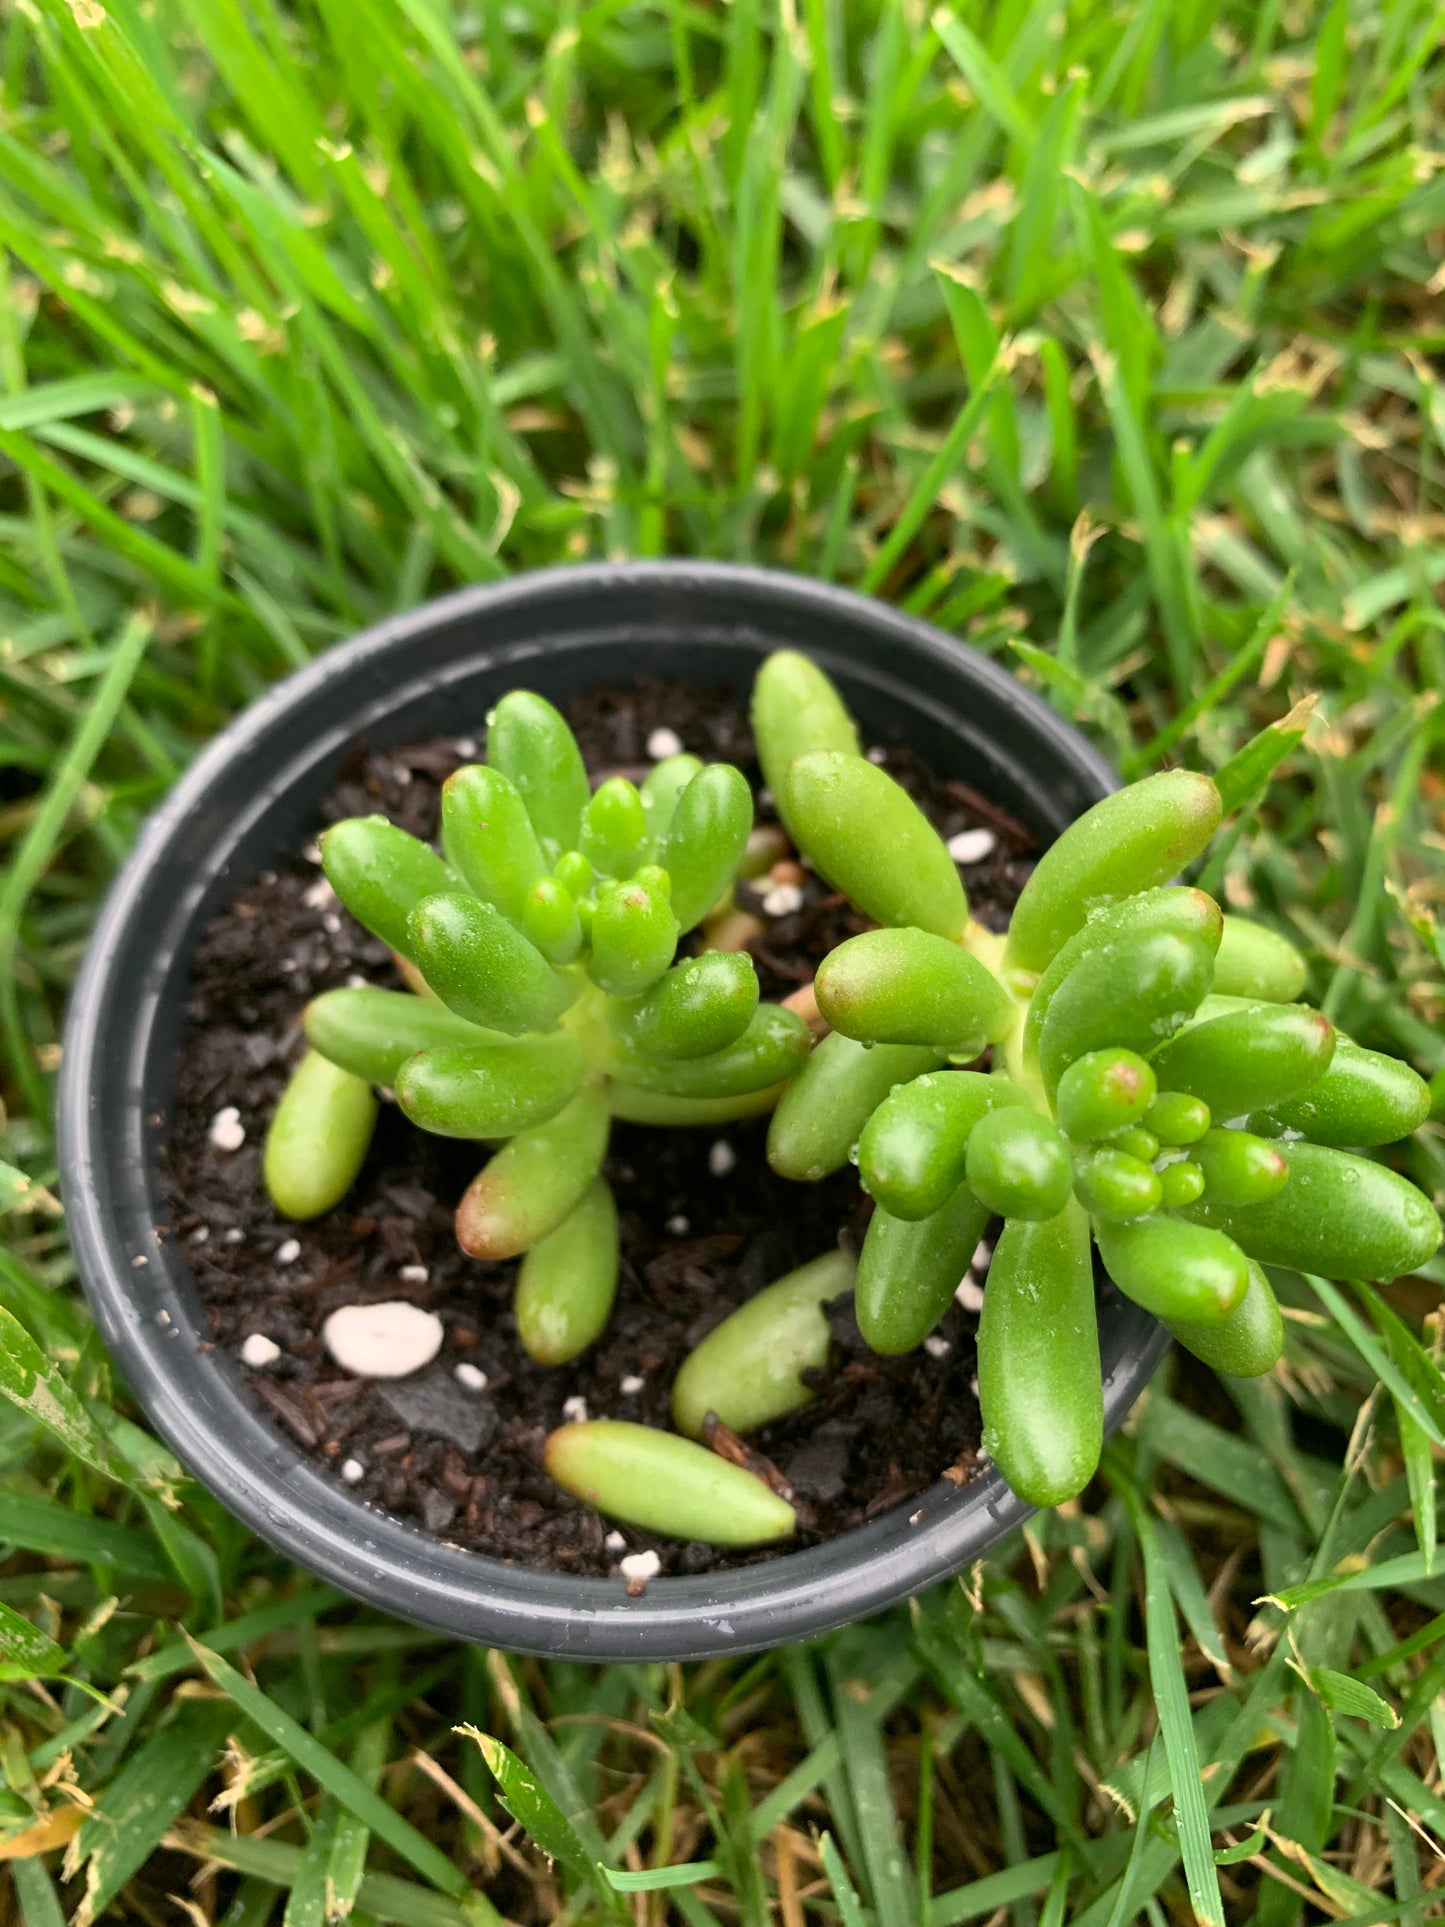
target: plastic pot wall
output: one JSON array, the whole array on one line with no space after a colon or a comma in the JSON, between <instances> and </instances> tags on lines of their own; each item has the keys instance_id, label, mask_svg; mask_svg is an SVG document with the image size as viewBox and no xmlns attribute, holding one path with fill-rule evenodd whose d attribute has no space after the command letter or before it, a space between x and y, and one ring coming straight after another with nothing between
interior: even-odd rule
<instances>
[{"instance_id":1,"label":"plastic pot wall","mask_svg":"<svg viewBox=\"0 0 1445 1927\"><path fill-rule=\"evenodd\" d=\"M943 1481L913 1502L829 1543L732 1572L656 1580L635 1600L617 1583L534 1572L441 1544L411 1525L368 1508L315 1466L262 1414L227 1355L202 1349L208 1325L182 1250L157 1234L167 1215L155 1169L173 1092L189 958L209 918L253 875L312 836L319 808L357 736L381 745L481 730L487 709L512 686L532 686L559 703L590 686L648 676L727 685L744 695L762 656L782 644L806 650L838 681L871 742L908 741L942 773L969 780L1048 840L1116 783L1107 765L1075 731L995 664L887 606L805 579L726 565L661 563L548 571L460 592L371 629L279 684L211 743L148 824L105 904L71 1003L59 1095L62 1180L81 1278L104 1337L151 1423L198 1479L265 1541L356 1598L433 1629L517 1651L636 1661L747 1651L829 1630L901 1600L977 1558L1029 1515L992 1468L961 1490ZM1160 1327L1111 1290L1100 1304L1107 1426L1118 1426L1165 1349Z\"/></svg>"}]
</instances>

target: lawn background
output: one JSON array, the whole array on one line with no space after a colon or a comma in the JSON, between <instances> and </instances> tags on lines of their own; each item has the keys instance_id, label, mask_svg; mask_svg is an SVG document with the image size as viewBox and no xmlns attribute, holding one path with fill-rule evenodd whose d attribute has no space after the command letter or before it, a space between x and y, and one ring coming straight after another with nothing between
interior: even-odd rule
<instances>
[{"instance_id":1,"label":"lawn background","mask_svg":"<svg viewBox=\"0 0 1445 1927\"><path fill-rule=\"evenodd\" d=\"M1007 0L929 10L920 0L462 5L418 0L6 0L0 7L0 1028L8 1096L9 1248L0 1254L1 1390L47 1378L51 1417L0 1406L1 1854L4 1919L321 1924L329 1910L416 1927L508 1919L1126 1927L1129 1922L1419 1922L1439 1916L1445 1577L1433 1577L1445 1385L1433 1355L1441 1265L1379 1299L1288 1283L1289 1353L1270 1381L1221 1387L1200 1369L1167 1366L1089 1496L918 1605L800 1650L693 1667L591 1669L462 1650L349 1605L267 1555L140 1430L91 1333L48 1195L58 1022L96 900L143 817L206 735L268 682L366 623L450 586L571 559L682 553L763 560L883 594L1033 678L1132 775L1171 759L1213 771L1258 729L1317 697L1308 736L1207 868L1208 885L1313 951L1313 992L1343 1025L1435 1072L1443 1062L1441 682L1445 9L1431 0ZM1438 1193L1445 1142L1428 1126L1409 1164Z\"/></svg>"}]
</instances>

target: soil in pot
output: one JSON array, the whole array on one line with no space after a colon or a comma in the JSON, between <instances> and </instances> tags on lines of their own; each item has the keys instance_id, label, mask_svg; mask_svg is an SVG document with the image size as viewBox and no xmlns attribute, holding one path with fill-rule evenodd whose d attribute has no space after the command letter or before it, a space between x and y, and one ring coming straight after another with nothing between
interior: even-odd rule
<instances>
[{"instance_id":1,"label":"soil in pot","mask_svg":"<svg viewBox=\"0 0 1445 1927\"><path fill-rule=\"evenodd\" d=\"M482 1160L476 1147L424 1135L386 1104L369 1158L348 1200L321 1220L294 1226L274 1212L260 1178L267 1123L300 1046L299 1015L309 997L352 981L397 985L389 954L340 908L309 846L257 877L209 926L194 958L174 1113L162 1170L171 1236L183 1242L218 1344L235 1356L258 1403L315 1459L363 1499L462 1547L554 1572L607 1577L632 1553L655 1551L661 1573L696 1573L773 1555L728 1553L612 1526L553 1486L540 1465L545 1434L569 1416L620 1417L666 1427L672 1379L693 1344L760 1286L842 1242L858 1249L871 1207L851 1167L816 1186L779 1180L765 1164L766 1119L705 1131L616 1127L606 1173L619 1201L623 1255L617 1303L604 1338L569 1367L541 1368L520 1347L510 1309L517 1264L481 1264L460 1254L452 1230L453 1206ZM870 1353L846 1310L834 1315L835 1347L812 1406L768 1427L749 1441L794 1489L802 1528L791 1546L816 1543L907 1502L944 1473L962 1484L973 1468L980 1426L973 1371L978 1293L966 1289L926 1348L894 1360ZM651 683L592 691L567 710L594 779L620 772L640 781L653 759L681 747L758 775L745 715L729 692ZM879 755L947 838L957 838L975 916L1001 930L1029 870L1030 837L1018 824L964 784L939 778L906 748ZM864 925L814 874L797 869L738 891L762 928L751 947L765 997L779 998L807 983L826 952ZM375 752L359 744L316 825L377 810L426 839L436 832L441 781L479 748L463 737ZM341 1371L319 1335L338 1307L402 1298L440 1318L445 1338L434 1362L409 1380L366 1381ZM762 791L757 820L776 820Z\"/></svg>"}]
</instances>

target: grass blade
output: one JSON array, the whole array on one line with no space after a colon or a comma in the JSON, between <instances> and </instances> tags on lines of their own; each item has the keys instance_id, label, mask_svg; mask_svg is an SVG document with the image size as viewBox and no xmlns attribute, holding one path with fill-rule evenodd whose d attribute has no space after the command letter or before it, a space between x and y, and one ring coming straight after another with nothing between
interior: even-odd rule
<instances>
[{"instance_id":1,"label":"grass blade","mask_svg":"<svg viewBox=\"0 0 1445 1927\"><path fill-rule=\"evenodd\" d=\"M193 1655L215 1685L310 1776L420 1874L454 1899L473 1898L466 1877L434 1845L287 1713L213 1651L192 1640Z\"/></svg>"},{"instance_id":2,"label":"grass blade","mask_svg":"<svg viewBox=\"0 0 1445 1927\"><path fill-rule=\"evenodd\" d=\"M1169 1589L1168 1574L1151 1519L1132 1482L1119 1466L1115 1453L1109 1477L1130 1512L1144 1566L1146 1634L1150 1676L1171 1780L1179 1841L1192 1908L1200 1927L1224 1927L1223 1905L1213 1853L1210 1824L1203 1792L1187 1685L1180 1659L1176 1623Z\"/></svg>"},{"instance_id":3,"label":"grass blade","mask_svg":"<svg viewBox=\"0 0 1445 1927\"><path fill-rule=\"evenodd\" d=\"M127 1881L146 1861L214 1767L231 1717L229 1708L214 1702L187 1701L160 1727L107 1788L103 1797L87 1816L67 1853L67 1868L85 1873L84 1895L75 1917L76 1927L86 1927L104 1915Z\"/></svg>"}]
</instances>

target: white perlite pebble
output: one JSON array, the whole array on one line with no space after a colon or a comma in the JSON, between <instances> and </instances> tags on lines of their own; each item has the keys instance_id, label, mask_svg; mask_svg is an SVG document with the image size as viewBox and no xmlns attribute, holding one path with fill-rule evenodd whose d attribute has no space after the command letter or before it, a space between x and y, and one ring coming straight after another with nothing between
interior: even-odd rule
<instances>
[{"instance_id":1,"label":"white perlite pebble","mask_svg":"<svg viewBox=\"0 0 1445 1927\"><path fill-rule=\"evenodd\" d=\"M802 887L792 883L783 883L776 886L762 899L761 907L766 916L779 917L793 914L801 908L804 901Z\"/></svg>"},{"instance_id":2,"label":"white perlite pebble","mask_svg":"<svg viewBox=\"0 0 1445 1927\"><path fill-rule=\"evenodd\" d=\"M307 907L315 909L323 909L336 900L336 894L329 880L324 875L304 893L302 900Z\"/></svg>"},{"instance_id":3,"label":"white perlite pebble","mask_svg":"<svg viewBox=\"0 0 1445 1927\"><path fill-rule=\"evenodd\" d=\"M276 1263L283 1266L291 1265L300 1257L301 1247L298 1239L290 1238L278 1247L274 1255Z\"/></svg>"},{"instance_id":4,"label":"white perlite pebble","mask_svg":"<svg viewBox=\"0 0 1445 1927\"><path fill-rule=\"evenodd\" d=\"M656 1577L661 1571L660 1555L654 1550L649 1550L627 1555L619 1563L621 1575L629 1581L645 1581Z\"/></svg>"},{"instance_id":5,"label":"white perlite pebble","mask_svg":"<svg viewBox=\"0 0 1445 1927\"><path fill-rule=\"evenodd\" d=\"M660 761L681 754L684 746L681 739L675 731L666 727L660 727L651 732L647 741L647 754L653 761Z\"/></svg>"},{"instance_id":6,"label":"white perlite pebble","mask_svg":"<svg viewBox=\"0 0 1445 1927\"><path fill-rule=\"evenodd\" d=\"M455 740L454 747L457 754L465 760L469 761L477 757L479 746L475 738L469 737L462 737Z\"/></svg>"},{"instance_id":7,"label":"white perlite pebble","mask_svg":"<svg viewBox=\"0 0 1445 1927\"><path fill-rule=\"evenodd\" d=\"M604 1540L604 1545L607 1550L615 1553L623 1551L626 1545L625 1536L619 1531L614 1530L608 1533Z\"/></svg>"},{"instance_id":8,"label":"white perlite pebble","mask_svg":"<svg viewBox=\"0 0 1445 1927\"><path fill-rule=\"evenodd\" d=\"M886 750L880 746L873 746L867 750L866 755L869 762L875 765L882 765L886 760Z\"/></svg>"},{"instance_id":9,"label":"white perlite pebble","mask_svg":"<svg viewBox=\"0 0 1445 1927\"><path fill-rule=\"evenodd\" d=\"M949 1341L934 1333L924 1340L924 1348L928 1355L936 1360L946 1357L952 1351Z\"/></svg>"},{"instance_id":10,"label":"white perlite pebble","mask_svg":"<svg viewBox=\"0 0 1445 1927\"><path fill-rule=\"evenodd\" d=\"M948 839L947 847L950 857L958 864L971 864L981 862L991 854L996 846L996 836L992 831L980 828L961 831Z\"/></svg>"},{"instance_id":11,"label":"white perlite pebble","mask_svg":"<svg viewBox=\"0 0 1445 1927\"><path fill-rule=\"evenodd\" d=\"M588 1419L588 1409L586 1399L580 1395L575 1395L565 1400L562 1408L563 1420L569 1423L585 1423Z\"/></svg>"},{"instance_id":12,"label":"white perlite pebble","mask_svg":"<svg viewBox=\"0 0 1445 1927\"><path fill-rule=\"evenodd\" d=\"M210 1228L203 1224L192 1231L189 1237L189 1243L194 1246L201 1246L208 1242L210 1235Z\"/></svg>"},{"instance_id":13,"label":"white perlite pebble","mask_svg":"<svg viewBox=\"0 0 1445 1927\"><path fill-rule=\"evenodd\" d=\"M364 1475L364 1467L360 1461L354 1458L349 1458L343 1462L340 1471L340 1475L343 1481L349 1484L355 1484L360 1482Z\"/></svg>"},{"instance_id":14,"label":"white perlite pebble","mask_svg":"<svg viewBox=\"0 0 1445 1927\"><path fill-rule=\"evenodd\" d=\"M957 1287L955 1293L955 1300L963 1310L973 1313L979 1313L983 1306L983 1290L971 1277L966 1276Z\"/></svg>"},{"instance_id":15,"label":"white perlite pebble","mask_svg":"<svg viewBox=\"0 0 1445 1927\"><path fill-rule=\"evenodd\" d=\"M619 1383L619 1392L625 1396L636 1396L644 1389L645 1379L641 1376L634 1373L623 1378Z\"/></svg>"},{"instance_id":16,"label":"white perlite pebble","mask_svg":"<svg viewBox=\"0 0 1445 1927\"><path fill-rule=\"evenodd\" d=\"M479 1392L484 1391L488 1383L487 1374L478 1367L468 1362L462 1362L455 1367L454 1374L456 1382L468 1391Z\"/></svg>"},{"instance_id":17,"label":"white perlite pebble","mask_svg":"<svg viewBox=\"0 0 1445 1927\"><path fill-rule=\"evenodd\" d=\"M210 1123L208 1134L210 1144L216 1149L227 1152L232 1152L240 1148L245 1141L246 1134L237 1106L226 1106L216 1113Z\"/></svg>"},{"instance_id":18,"label":"white perlite pebble","mask_svg":"<svg viewBox=\"0 0 1445 1927\"><path fill-rule=\"evenodd\" d=\"M690 1221L684 1214L676 1214L667 1221L666 1227L669 1233L676 1236L686 1236L690 1229Z\"/></svg>"},{"instance_id":19,"label":"white perlite pebble","mask_svg":"<svg viewBox=\"0 0 1445 1927\"><path fill-rule=\"evenodd\" d=\"M708 1160L710 1173L716 1177L726 1176L735 1168L737 1160L736 1154L732 1146L724 1140L717 1140L711 1147Z\"/></svg>"},{"instance_id":20,"label":"white perlite pebble","mask_svg":"<svg viewBox=\"0 0 1445 1927\"><path fill-rule=\"evenodd\" d=\"M429 1271L426 1266L418 1264L409 1264L401 1267L399 1274L401 1280L406 1283L422 1285L427 1283L429 1279Z\"/></svg>"},{"instance_id":21,"label":"white perlite pebble","mask_svg":"<svg viewBox=\"0 0 1445 1927\"><path fill-rule=\"evenodd\" d=\"M281 1349L270 1337L257 1333L247 1337L241 1347L240 1358L246 1366L256 1369L260 1369L270 1365L281 1356Z\"/></svg>"},{"instance_id":22,"label":"white perlite pebble","mask_svg":"<svg viewBox=\"0 0 1445 1927\"><path fill-rule=\"evenodd\" d=\"M240 1227L230 1227L223 1233L223 1242L228 1245L236 1245L243 1241L244 1234Z\"/></svg>"},{"instance_id":23,"label":"white perlite pebble","mask_svg":"<svg viewBox=\"0 0 1445 1927\"><path fill-rule=\"evenodd\" d=\"M981 1241L977 1246L970 1262L970 1270L985 1271L991 1262L993 1251L992 1246L985 1241Z\"/></svg>"},{"instance_id":24,"label":"white perlite pebble","mask_svg":"<svg viewBox=\"0 0 1445 1927\"><path fill-rule=\"evenodd\" d=\"M379 1304L343 1306L329 1316L322 1329L323 1341L337 1365L359 1377L381 1379L403 1378L431 1362L441 1347L444 1333L440 1318L403 1301L387 1301Z\"/></svg>"}]
</instances>

